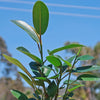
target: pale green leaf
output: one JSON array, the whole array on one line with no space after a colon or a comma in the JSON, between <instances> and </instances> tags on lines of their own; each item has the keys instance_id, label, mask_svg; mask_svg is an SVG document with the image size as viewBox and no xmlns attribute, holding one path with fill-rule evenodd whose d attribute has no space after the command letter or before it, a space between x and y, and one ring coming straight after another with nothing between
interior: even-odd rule
<instances>
[{"instance_id":1,"label":"pale green leaf","mask_svg":"<svg viewBox=\"0 0 100 100\"><path fill-rule=\"evenodd\" d=\"M38 37L36 33L31 26L26 23L26 22L19 20L11 20L12 22L21 28L29 34L31 38L37 42L38 44L39 42L39 41Z\"/></svg>"}]
</instances>

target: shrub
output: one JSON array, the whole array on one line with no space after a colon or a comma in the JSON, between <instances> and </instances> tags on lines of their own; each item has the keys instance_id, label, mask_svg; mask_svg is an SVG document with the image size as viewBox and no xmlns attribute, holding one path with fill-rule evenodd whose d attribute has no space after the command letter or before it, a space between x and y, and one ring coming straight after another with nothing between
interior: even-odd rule
<instances>
[{"instance_id":1,"label":"shrub","mask_svg":"<svg viewBox=\"0 0 100 100\"><path fill-rule=\"evenodd\" d=\"M60 97L62 97L63 100L70 100L73 95L73 91L78 88L85 85L82 84L82 81L95 81L100 80L100 78L99 78L94 75L93 75L86 73L95 70L99 70L100 68L99 66L93 65L81 67L74 68L75 64L79 61L86 60L90 60L95 58L93 56L87 55L79 56L81 49L84 46L80 44L71 44L52 50L46 50L48 51L48 55L45 59L45 60L43 59L42 40L42 36L45 32L48 26L49 18L49 12L47 7L42 1L38 1L34 4L33 11L33 20L34 28L26 23L26 22L19 20L12 20L12 22L21 28L29 34L32 39L36 42L41 58L40 58L33 54L29 52L26 48L22 47L18 47L17 50L23 53L32 59L33 61L29 63L30 69L31 67L33 74L34 72L34 76L30 74L27 70L17 59L10 57L6 55L3 55L7 60L16 65L21 69L22 69L24 73L20 72L19 73L22 78L34 89L33 98L27 98L27 96L19 91L17 90L11 90L12 94L19 100L56 100ZM79 48L79 50L76 55L75 55L71 57L66 60L61 57L58 55L55 54L58 52L66 49L70 49L73 48ZM78 75L77 79L71 80L71 76L73 73L77 73ZM61 89L65 89L65 93L64 94L60 96L59 91ZM50 72L55 73L51 76L49 76ZM46 65L47 60L50 64L48 65ZM63 83L61 87L61 82Z\"/></svg>"}]
</instances>

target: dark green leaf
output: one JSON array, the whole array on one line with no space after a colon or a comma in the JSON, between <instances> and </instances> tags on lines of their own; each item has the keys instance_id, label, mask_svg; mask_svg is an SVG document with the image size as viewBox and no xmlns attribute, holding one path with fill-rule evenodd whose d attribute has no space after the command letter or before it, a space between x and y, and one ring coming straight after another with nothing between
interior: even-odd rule
<instances>
[{"instance_id":1,"label":"dark green leaf","mask_svg":"<svg viewBox=\"0 0 100 100\"><path fill-rule=\"evenodd\" d=\"M20 72L18 72L23 79L24 79L31 87L33 83L32 82L29 78L27 78L29 77L24 74Z\"/></svg>"},{"instance_id":2,"label":"dark green leaf","mask_svg":"<svg viewBox=\"0 0 100 100\"><path fill-rule=\"evenodd\" d=\"M39 67L41 66L35 62L30 62L29 65L32 71L36 76L37 77L41 77L41 76L38 70L38 66Z\"/></svg>"},{"instance_id":3,"label":"dark green leaf","mask_svg":"<svg viewBox=\"0 0 100 100\"><path fill-rule=\"evenodd\" d=\"M53 56L47 56L46 59L52 64L57 67L59 67L63 64L61 62L57 57Z\"/></svg>"},{"instance_id":4,"label":"dark green leaf","mask_svg":"<svg viewBox=\"0 0 100 100\"><path fill-rule=\"evenodd\" d=\"M16 49L30 57L31 58L35 61L40 64L42 63L41 59L36 56L32 54L26 49L23 47L19 47Z\"/></svg>"},{"instance_id":5,"label":"dark green leaf","mask_svg":"<svg viewBox=\"0 0 100 100\"><path fill-rule=\"evenodd\" d=\"M29 34L31 38L37 42L38 44L39 42L39 40L36 33L35 32L32 27L25 22L20 20L11 20L12 22L21 28Z\"/></svg>"},{"instance_id":6,"label":"dark green leaf","mask_svg":"<svg viewBox=\"0 0 100 100\"><path fill-rule=\"evenodd\" d=\"M68 94L68 97L72 97L74 94L75 93L71 92ZM71 100L75 100L73 99L68 99Z\"/></svg>"},{"instance_id":7,"label":"dark green leaf","mask_svg":"<svg viewBox=\"0 0 100 100\"><path fill-rule=\"evenodd\" d=\"M89 60L94 59L94 57L89 55L84 55L79 57L78 56L77 60Z\"/></svg>"},{"instance_id":8,"label":"dark green leaf","mask_svg":"<svg viewBox=\"0 0 100 100\"><path fill-rule=\"evenodd\" d=\"M89 66L85 66L79 67L73 70L75 72L80 72L78 73L83 72L87 72L96 70L100 70L100 66L95 65L91 66L93 65Z\"/></svg>"},{"instance_id":9,"label":"dark green leaf","mask_svg":"<svg viewBox=\"0 0 100 100\"><path fill-rule=\"evenodd\" d=\"M11 92L13 95L15 97L19 100L28 100L27 96L21 92L16 90L11 90Z\"/></svg>"},{"instance_id":10,"label":"dark green leaf","mask_svg":"<svg viewBox=\"0 0 100 100\"><path fill-rule=\"evenodd\" d=\"M57 91L57 87L54 81L50 84L49 85L47 89L47 92L50 97L54 97Z\"/></svg>"},{"instance_id":11,"label":"dark green leaf","mask_svg":"<svg viewBox=\"0 0 100 100\"><path fill-rule=\"evenodd\" d=\"M85 86L83 85L79 85L75 86L73 88L69 89L68 88L68 92L71 92L80 87Z\"/></svg>"},{"instance_id":12,"label":"dark green leaf","mask_svg":"<svg viewBox=\"0 0 100 100\"><path fill-rule=\"evenodd\" d=\"M50 52L49 54L51 55L57 52L67 49L69 49L77 47L83 47L83 45L77 44L69 44L69 45L55 49L51 51Z\"/></svg>"},{"instance_id":13,"label":"dark green leaf","mask_svg":"<svg viewBox=\"0 0 100 100\"><path fill-rule=\"evenodd\" d=\"M38 1L34 4L33 11L33 23L36 30L38 34L44 34L48 26L49 16L49 12L47 7L42 1Z\"/></svg>"},{"instance_id":14,"label":"dark green leaf","mask_svg":"<svg viewBox=\"0 0 100 100\"><path fill-rule=\"evenodd\" d=\"M29 98L31 99L27 99L30 100L37 100L33 98Z\"/></svg>"},{"instance_id":15,"label":"dark green leaf","mask_svg":"<svg viewBox=\"0 0 100 100\"><path fill-rule=\"evenodd\" d=\"M41 97L37 94L39 93L33 93L34 97L38 99L39 100L41 100Z\"/></svg>"},{"instance_id":16,"label":"dark green leaf","mask_svg":"<svg viewBox=\"0 0 100 100\"><path fill-rule=\"evenodd\" d=\"M79 76L78 76L77 80L90 81L96 81L100 80L100 78L94 75L87 74L83 74Z\"/></svg>"},{"instance_id":17,"label":"dark green leaf","mask_svg":"<svg viewBox=\"0 0 100 100\"><path fill-rule=\"evenodd\" d=\"M62 73L68 68L68 64L67 66L65 62L62 66Z\"/></svg>"}]
</instances>

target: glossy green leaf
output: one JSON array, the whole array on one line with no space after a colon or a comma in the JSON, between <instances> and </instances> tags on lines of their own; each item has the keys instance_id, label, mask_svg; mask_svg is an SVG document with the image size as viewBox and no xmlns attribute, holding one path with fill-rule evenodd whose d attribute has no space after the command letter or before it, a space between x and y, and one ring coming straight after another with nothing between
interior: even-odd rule
<instances>
[{"instance_id":1,"label":"glossy green leaf","mask_svg":"<svg viewBox=\"0 0 100 100\"><path fill-rule=\"evenodd\" d=\"M90 81L96 81L100 80L100 78L94 75L87 74L83 74L79 76L78 75L77 80Z\"/></svg>"},{"instance_id":2,"label":"glossy green leaf","mask_svg":"<svg viewBox=\"0 0 100 100\"><path fill-rule=\"evenodd\" d=\"M85 66L79 67L73 70L75 72L80 72L78 73L83 72L87 72L96 70L100 70L100 66L96 65L92 65L90 66Z\"/></svg>"},{"instance_id":3,"label":"glossy green leaf","mask_svg":"<svg viewBox=\"0 0 100 100\"><path fill-rule=\"evenodd\" d=\"M17 90L11 90L11 92L13 95L15 97L19 100L28 100L27 96L21 92Z\"/></svg>"},{"instance_id":4,"label":"glossy green leaf","mask_svg":"<svg viewBox=\"0 0 100 100\"><path fill-rule=\"evenodd\" d=\"M8 56L4 54L2 55L10 62L14 64L24 71L25 73L26 71L26 70L22 64L16 59Z\"/></svg>"},{"instance_id":5,"label":"glossy green leaf","mask_svg":"<svg viewBox=\"0 0 100 100\"><path fill-rule=\"evenodd\" d=\"M18 47L17 50L18 50L26 55L35 61L40 64L42 63L41 59L36 56L32 54L26 49L23 47Z\"/></svg>"},{"instance_id":6,"label":"glossy green leaf","mask_svg":"<svg viewBox=\"0 0 100 100\"><path fill-rule=\"evenodd\" d=\"M11 20L12 22L21 28L29 34L31 38L37 42L38 44L39 42L39 41L38 37L36 33L31 26L26 23L26 22L19 20Z\"/></svg>"},{"instance_id":7,"label":"glossy green leaf","mask_svg":"<svg viewBox=\"0 0 100 100\"><path fill-rule=\"evenodd\" d=\"M37 77L41 77L41 75L38 70L38 66L39 67L41 66L35 62L30 62L29 65L32 71L36 76Z\"/></svg>"},{"instance_id":8,"label":"glossy green leaf","mask_svg":"<svg viewBox=\"0 0 100 100\"><path fill-rule=\"evenodd\" d=\"M85 47L83 45L77 44L69 44L69 45L58 48L51 51L48 53L51 55L57 52L67 49L69 49L77 47Z\"/></svg>"},{"instance_id":9,"label":"glossy green leaf","mask_svg":"<svg viewBox=\"0 0 100 100\"><path fill-rule=\"evenodd\" d=\"M42 66L41 69L45 76L48 77L49 73L50 75L51 69L51 68L47 66Z\"/></svg>"},{"instance_id":10,"label":"glossy green leaf","mask_svg":"<svg viewBox=\"0 0 100 100\"><path fill-rule=\"evenodd\" d=\"M23 79L24 79L31 87L33 83L32 82L28 77L28 76L20 72L18 72Z\"/></svg>"},{"instance_id":11,"label":"glossy green leaf","mask_svg":"<svg viewBox=\"0 0 100 100\"><path fill-rule=\"evenodd\" d=\"M89 60L94 59L94 57L89 55L85 55L78 57L77 60L83 60L81 61L85 60Z\"/></svg>"},{"instance_id":12,"label":"glossy green leaf","mask_svg":"<svg viewBox=\"0 0 100 100\"><path fill-rule=\"evenodd\" d=\"M68 92L71 92L80 87L85 86L83 85L79 85L75 86L73 88L69 89L68 88Z\"/></svg>"},{"instance_id":13,"label":"glossy green leaf","mask_svg":"<svg viewBox=\"0 0 100 100\"><path fill-rule=\"evenodd\" d=\"M55 79L59 77L59 74L49 77L49 79Z\"/></svg>"},{"instance_id":14,"label":"glossy green leaf","mask_svg":"<svg viewBox=\"0 0 100 100\"><path fill-rule=\"evenodd\" d=\"M52 64L57 67L59 67L63 64L61 62L57 57L53 56L47 56L46 59Z\"/></svg>"},{"instance_id":15,"label":"glossy green leaf","mask_svg":"<svg viewBox=\"0 0 100 100\"><path fill-rule=\"evenodd\" d=\"M33 11L33 23L36 30L38 34L44 34L48 26L49 16L49 12L47 7L42 1L38 1L34 4Z\"/></svg>"},{"instance_id":16,"label":"glossy green leaf","mask_svg":"<svg viewBox=\"0 0 100 100\"><path fill-rule=\"evenodd\" d=\"M54 97L57 91L57 87L54 81L50 84L49 85L47 88L47 93L50 97Z\"/></svg>"}]
</instances>

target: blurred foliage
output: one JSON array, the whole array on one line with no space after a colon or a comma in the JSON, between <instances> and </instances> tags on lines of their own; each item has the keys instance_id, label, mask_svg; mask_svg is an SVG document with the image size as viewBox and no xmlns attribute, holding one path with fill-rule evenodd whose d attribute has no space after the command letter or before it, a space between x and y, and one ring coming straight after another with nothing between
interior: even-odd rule
<instances>
[{"instance_id":1,"label":"blurred foliage","mask_svg":"<svg viewBox=\"0 0 100 100\"><path fill-rule=\"evenodd\" d=\"M86 88L82 87L78 88L74 93L75 93L74 99L75 98L78 100L100 100L100 95L99 97L100 91L100 82L84 82L84 83L86 87ZM87 54L93 56L95 59L87 61L82 61L80 62L80 66L93 65L100 65L100 42L98 42L93 48L89 47L83 47L80 53L80 57L82 55L86 55ZM66 50L67 54L68 52L72 54L76 54L78 52L79 48L72 48L74 49ZM99 76L100 76L100 70L96 71L91 72L91 73L96 75ZM66 42L65 45L68 45L72 43L78 44L78 42ZM96 91L99 91L97 94ZM77 77L77 74L73 74L76 75Z\"/></svg>"},{"instance_id":2,"label":"blurred foliage","mask_svg":"<svg viewBox=\"0 0 100 100\"><path fill-rule=\"evenodd\" d=\"M3 53L8 55L10 56L12 55L8 52L7 47L5 42L2 38L1 36L0 38L0 63L3 63L5 65L4 70L4 72L2 72L4 77L3 76L0 80L0 100L18 100L16 99L12 96L12 95L9 90L14 89L15 89L19 90L23 92L30 98L32 97L32 93L30 88L27 88L23 87L23 84L18 73L17 72L16 66L13 65L5 59L2 55ZM81 87L75 90L75 94L74 98L77 100L100 100L100 82L84 82L83 84L87 85L85 86L87 87ZM90 65L95 64L100 65L100 42L98 42L93 48L89 47L86 47L82 48L80 55L81 57L81 55L85 55L87 54L91 55L95 57L95 59L87 61L82 61L80 62L80 66L83 65ZM74 48L76 49L65 50L70 53L75 54L78 52L79 48ZM12 73L15 72L14 74L16 75L16 80L12 80L12 78L10 77L6 77L10 74L8 73ZM100 73L96 72L98 71L93 71L93 73L98 74L96 75L100 76ZM71 44L71 42L66 42L65 45ZM61 94L65 91L63 90L59 93ZM78 42L74 42L72 43L76 43ZM76 73L75 75L77 76ZM99 92L96 91L98 90ZM1 91L2 90L4 91Z\"/></svg>"},{"instance_id":3,"label":"blurred foliage","mask_svg":"<svg viewBox=\"0 0 100 100\"><path fill-rule=\"evenodd\" d=\"M23 85L23 84L19 75L17 72L17 70L16 66L13 65L5 59L2 55L2 54L6 54L10 56L11 56L11 55L7 49L6 43L5 42L1 36L0 39L0 64L2 64L5 66L1 67L3 66L1 65L0 70L2 69L3 71L0 72L1 75L2 73L2 77L0 79L0 100L16 100L12 95L10 92L11 89L20 89L18 90L23 91L24 90ZM15 76L17 78L14 80L12 80L12 76Z\"/></svg>"}]
</instances>

